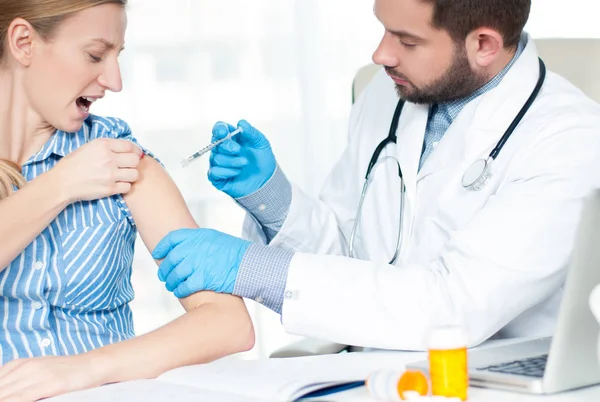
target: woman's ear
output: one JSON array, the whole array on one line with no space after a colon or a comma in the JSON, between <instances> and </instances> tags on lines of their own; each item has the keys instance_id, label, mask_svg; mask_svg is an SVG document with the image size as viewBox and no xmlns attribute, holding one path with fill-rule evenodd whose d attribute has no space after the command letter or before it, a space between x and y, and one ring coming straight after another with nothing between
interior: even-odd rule
<instances>
[{"instance_id":1,"label":"woman's ear","mask_svg":"<svg viewBox=\"0 0 600 402\"><path fill-rule=\"evenodd\" d=\"M36 34L30 23L21 18L16 18L10 25L7 32L7 46L10 51L10 53L16 61L25 67L30 66L33 50L33 44Z\"/></svg>"}]
</instances>

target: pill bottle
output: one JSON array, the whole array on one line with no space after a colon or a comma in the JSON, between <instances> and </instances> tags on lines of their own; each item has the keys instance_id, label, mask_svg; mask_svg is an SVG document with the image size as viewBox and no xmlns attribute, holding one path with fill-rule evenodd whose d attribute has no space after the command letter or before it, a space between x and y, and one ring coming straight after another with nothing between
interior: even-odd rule
<instances>
[{"instance_id":1,"label":"pill bottle","mask_svg":"<svg viewBox=\"0 0 600 402\"><path fill-rule=\"evenodd\" d=\"M467 337L466 331L461 326L447 326L433 328L429 333L426 342L428 351L429 371L432 393L433 396L442 396L450 398L459 398L464 401L467 400L468 392Z\"/></svg>"},{"instance_id":2,"label":"pill bottle","mask_svg":"<svg viewBox=\"0 0 600 402\"><path fill-rule=\"evenodd\" d=\"M412 370L400 371L387 369L383 369L375 372L368 376L365 384L370 395L376 399L388 401L399 401L408 400L407 393L415 394L423 396L427 395L429 390L429 383L427 377L421 372L417 370Z\"/></svg>"}]
</instances>

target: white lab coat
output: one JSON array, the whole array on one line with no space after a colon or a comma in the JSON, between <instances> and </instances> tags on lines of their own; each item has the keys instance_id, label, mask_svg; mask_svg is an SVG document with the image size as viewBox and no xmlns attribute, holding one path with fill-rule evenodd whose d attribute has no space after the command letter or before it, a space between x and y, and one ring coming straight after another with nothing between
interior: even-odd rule
<instances>
[{"instance_id":1,"label":"white lab coat","mask_svg":"<svg viewBox=\"0 0 600 402\"><path fill-rule=\"evenodd\" d=\"M400 161L406 182L407 194L400 259L392 266L387 263L394 253L399 221L399 180L394 162L380 166L365 201L360 236L356 241L357 259L347 257L349 240L369 159L378 143L386 137L398 98L392 81L381 71L352 108L347 148L328 178L319 199L314 199L294 186L290 212L280 232L269 244L296 251L290 265L281 320L287 332L352 345L390 349L423 350L425 334L432 325L462 323L468 331L470 345L476 345L491 337L543 336L553 334L567 265L584 196L600 185L600 107L563 78L550 72L540 94L493 164L493 177L482 191L464 190L460 181L467 168L477 159L486 158L532 92L540 72L535 46L531 38L522 54L498 86L465 106L423 166L417 173L429 107L406 103L400 120L397 146L389 145L382 155L393 155ZM264 233L250 216L244 224L245 237L264 242Z\"/></svg>"}]
</instances>

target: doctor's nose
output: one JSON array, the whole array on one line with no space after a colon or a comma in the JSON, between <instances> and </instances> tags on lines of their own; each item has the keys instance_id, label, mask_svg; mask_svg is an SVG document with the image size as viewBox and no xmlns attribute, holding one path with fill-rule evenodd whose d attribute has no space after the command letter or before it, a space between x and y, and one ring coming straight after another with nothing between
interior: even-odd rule
<instances>
[{"instance_id":1,"label":"doctor's nose","mask_svg":"<svg viewBox=\"0 0 600 402\"><path fill-rule=\"evenodd\" d=\"M385 66L393 68L397 67L400 63L397 50L397 40L390 34L386 32L381 40L379 45L373 54L372 57L373 62L378 65Z\"/></svg>"}]
</instances>

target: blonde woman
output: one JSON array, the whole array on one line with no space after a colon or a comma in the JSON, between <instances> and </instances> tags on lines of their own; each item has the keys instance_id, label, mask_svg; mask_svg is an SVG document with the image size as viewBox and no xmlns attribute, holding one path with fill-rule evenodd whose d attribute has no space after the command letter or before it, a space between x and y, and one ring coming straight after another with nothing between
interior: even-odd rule
<instances>
[{"instance_id":1,"label":"blonde woman","mask_svg":"<svg viewBox=\"0 0 600 402\"><path fill-rule=\"evenodd\" d=\"M130 280L134 241L138 230L149 251L171 230L197 227L173 182L153 157L136 143L127 124L118 119L90 115L93 102L103 97L106 91L120 92L122 86L118 58L123 47L126 24L125 0L0 0L0 223L0 401L31 401L101 384L152 377L174 367L208 361L253 347L254 339L252 324L241 298L206 292L181 300L187 314L153 332L134 338L131 312L127 304L134 298Z\"/></svg>"}]
</instances>

